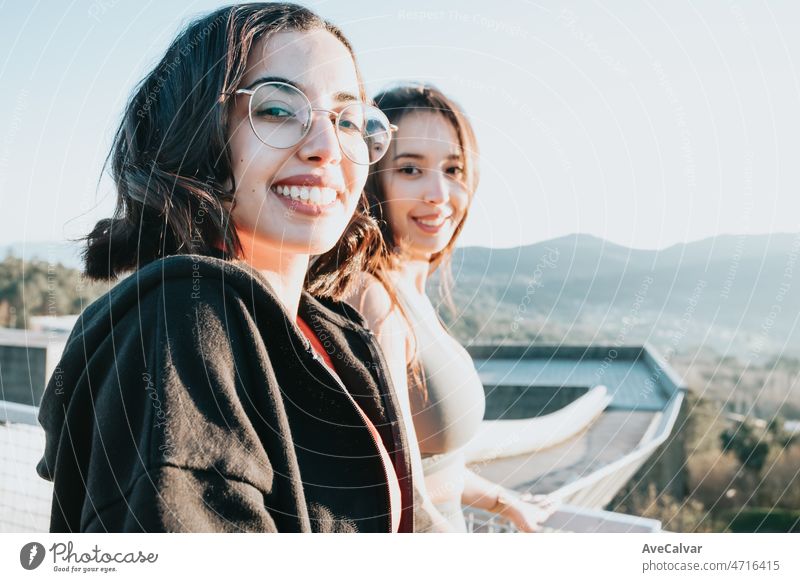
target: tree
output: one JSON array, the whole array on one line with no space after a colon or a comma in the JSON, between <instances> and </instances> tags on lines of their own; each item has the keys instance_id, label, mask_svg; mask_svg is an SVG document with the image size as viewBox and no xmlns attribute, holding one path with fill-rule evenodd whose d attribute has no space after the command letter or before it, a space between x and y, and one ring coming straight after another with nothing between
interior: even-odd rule
<instances>
[{"instance_id":1,"label":"tree","mask_svg":"<svg viewBox=\"0 0 800 582\"><path fill-rule=\"evenodd\" d=\"M735 455L742 467L750 471L756 476L760 474L767 460L771 445L787 446L783 428L783 423L774 421L769 423L765 429L756 428L747 418L743 422L737 423L735 427L724 430L720 435L722 451Z\"/></svg>"},{"instance_id":2,"label":"tree","mask_svg":"<svg viewBox=\"0 0 800 582\"><path fill-rule=\"evenodd\" d=\"M107 285L102 283L88 283L78 271L61 265L39 260L26 261L8 254L0 263L0 326L22 328L27 327L31 315L49 315L56 316L77 314L90 302L107 290Z\"/></svg>"}]
</instances>

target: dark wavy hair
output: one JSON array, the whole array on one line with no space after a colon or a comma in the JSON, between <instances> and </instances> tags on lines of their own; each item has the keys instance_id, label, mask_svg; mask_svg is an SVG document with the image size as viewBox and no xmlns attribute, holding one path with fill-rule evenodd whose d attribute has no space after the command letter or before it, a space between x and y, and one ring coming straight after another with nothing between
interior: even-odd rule
<instances>
[{"instance_id":1,"label":"dark wavy hair","mask_svg":"<svg viewBox=\"0 0 800 582\"><path fill-rule=\"evenodd\" d=\"M174 40L159 63L139 84L130 97L107 160L117 189L117 202L113 217L100 220L86 238L85 273L90 279L112 279L161 257L178 254L213 254L221 248L228 259L240 257L242 248L224 203L234 202L235 185L226 129L232 95L243 77L251 48L262 38L281 31L327 30L340 40L353 57L362 97L366 101L362 79L351 45L339 29L303 6L286 3L254 3L224 7L190 22ZM340 298L358 273L364 268L380 246L380 231L361 203L335 248L316 259L305 285L315 294Z\"/></svg>"}]
</instances>

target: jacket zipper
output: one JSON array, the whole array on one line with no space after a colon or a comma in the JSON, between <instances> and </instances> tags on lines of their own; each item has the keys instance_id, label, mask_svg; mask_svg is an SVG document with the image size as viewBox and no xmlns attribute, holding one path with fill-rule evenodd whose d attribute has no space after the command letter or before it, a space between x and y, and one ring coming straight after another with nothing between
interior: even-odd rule
<instances>
[{"instance_id":1,"label":"jacket zipper","mask_svg":"<svg viewBox=\"0 0 800 582\"><path fill-rule=\"evenodd\" d=\"M382 393L387 395L391 401L390 391L391 391L390 385L385 373L388 368L384 358L379 350L375 350L374 342L376 342L374 332L366 327L358 327L357 330L366 343L373 361L379 363L376 370L383 387ZM403 449L403 456L404 472L408 485L408 489L406 493L409 497L405 500L413 502L414 489L413 491L413 476L410 462L406 460L407 450ZM389 422L399 425L404 421L397 416L398 410L393 406L385 406L387 411L391 410L394 416L393 418L388 418ZM399 434L395 434L395 440L399 441ZM402 502L401 500L401 521L402 519ZM401 498L404 494L401 490ZM398 433L403 429L398 429Z\"/></svg>"},{"instance_id":2,"label":"jacket zipper","mask_svg":"<svg viewBox=\"0 0 800 582\"><path fill-rule=\"evenodd\" d=\"M321 357L308 341L304 343L306 349L325 372L342 390L346 396L348 401L356 412L359 417L364 421L364 425L368 432L375 448L384 476L384 483L387 496L389 503L388 511L386 513L388 521L387 530L388 534L392 532L392 520L391 493L389 485L389 475L380 452L380 447L375 436L367 424L368 419L344 385L342 381L330 370Z\"/></svg>"}]
</instances>

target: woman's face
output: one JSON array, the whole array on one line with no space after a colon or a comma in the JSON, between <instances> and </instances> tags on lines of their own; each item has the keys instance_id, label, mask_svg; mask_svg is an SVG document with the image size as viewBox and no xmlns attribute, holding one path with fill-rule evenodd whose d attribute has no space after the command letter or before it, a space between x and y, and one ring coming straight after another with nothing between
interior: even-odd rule
<instances>
[{"instance_id":1,"label":"woman's face","mask_svg":"<svg viewBox=\"0 0 800 582\"><path fill-rule=\"evenodd\" d=\"M356 165L342 154L329 113L314 112L310 129L304 139L290 149L278 149L263 144L251 128L248 115L249 95L240 94L235 97L228 123L228 134L236 189L232 217L247 257L274 256L278 253L322 254L332 248L341 236L353 214L368 174L368 167ZM247 71L239 88L253 88L263 80L276 80L294 85L306 95L314 108L338 111L354 100L360 101L359 83L351 53L337 38L324 29L308 32L281 32L255 44L248 59ZM291 190L307 188L307 196L315 187L320 189L309 197L317 203L291 198Z\"/></svg>"},{"instance_id":2,"label":"woman's face","mask_svg":"<svg viewBox=\"0 0 800 582\"><path fill-rule=\"evenodd\" d=\"M414 259L427 260L434 254L444 249L451 239L457 226L463 218L469 203L469 194L464 182L464 161L455 128L443 115L429 112L413 112L405 115L397 122L399 126L386 157L388 161L381 165L381 182L385 196L384 212L395 239Z\"/></svg>"}]
</instances>

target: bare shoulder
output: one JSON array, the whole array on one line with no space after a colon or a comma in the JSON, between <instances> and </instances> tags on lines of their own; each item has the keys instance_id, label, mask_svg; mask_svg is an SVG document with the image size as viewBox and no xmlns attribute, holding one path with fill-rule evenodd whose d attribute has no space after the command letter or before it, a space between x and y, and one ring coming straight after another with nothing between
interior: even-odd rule
<instances>
[{"instance_id":1,"label":"bare shoulder","mask_svg":"<svg viewBox=\"0 0 800 582\"><path fill-rule=\"evenodd\" d=\"M413 332L391 294L379 279L372 275L363 273L355 291L346 300L362 314L368 326L375 335L384 353L395 389L401 396L401 402L408 402L407 393L407 367L413 348Z\"/></svg>"},{"instance_id":2,"label":"bare shoulder","mask_svg":"<svg viewBox=\"0 0 800 582\"><path fill-rule=\"evenodd\" d=\"M399 312L390 294L383 284L374 275L367 273L361 273L359 281L354 290L345 300L362 314L372 330L376 332L386 325L394 323Z\"/></svg>"}]
</instances>

